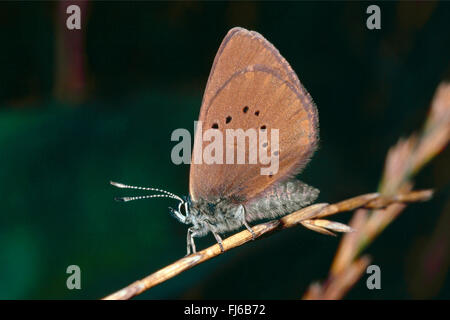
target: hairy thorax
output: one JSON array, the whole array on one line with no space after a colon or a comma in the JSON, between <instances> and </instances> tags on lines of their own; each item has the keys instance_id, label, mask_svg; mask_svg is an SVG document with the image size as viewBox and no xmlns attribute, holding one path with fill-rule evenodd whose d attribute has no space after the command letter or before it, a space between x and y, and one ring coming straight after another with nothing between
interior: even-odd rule
<instances>
[{"instance_id":1,"label":"hairy thorax","mask_svg":"<svg viewBox=\"0 0 450 320\"><path fill-rule=\"evenodd\" d=\"M238 229L243 225L243 217L240 208L240 204L233 203L225 199L218 199L214 202L210 202L200 198L197 202L192 203L191 212L190 211L192 223L195 229L199 230L199 236L205 235L210 231L218 233L221 233Z\"/></svg>"}]
</instances>

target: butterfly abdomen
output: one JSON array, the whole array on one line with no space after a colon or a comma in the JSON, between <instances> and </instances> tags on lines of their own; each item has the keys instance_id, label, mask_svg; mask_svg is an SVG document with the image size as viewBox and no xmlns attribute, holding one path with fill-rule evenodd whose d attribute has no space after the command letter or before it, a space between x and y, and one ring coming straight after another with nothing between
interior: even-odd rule
<instances>
[{"instance_id":1,"label":"butterfly abdomen","mask_svg":"<svg viewBox=\"0 0 450 320\"><path fill-rule=\"evenodd\" d=\"M312 203L318 196L319 190L308 185L296 179L290 179L277 184L264 193L261 197L258 197L245 205L247 216L247 221L251 221L268 218L275 218L295 211Z\"/></svg>"}]
</instances>

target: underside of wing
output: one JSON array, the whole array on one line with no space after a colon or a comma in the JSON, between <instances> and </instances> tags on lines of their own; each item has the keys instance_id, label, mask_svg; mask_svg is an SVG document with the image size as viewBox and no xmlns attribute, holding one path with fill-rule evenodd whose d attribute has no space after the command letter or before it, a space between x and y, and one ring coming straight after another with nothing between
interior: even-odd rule
<instances>
[{"instance_id":1,"label":"underside of wing","mask_svg":"<svg viewBox=\"0 0 450 320\"><path fill-rule=\"evenodd\" d=\"M247 66L231 75L208 101L210 105L202 107L201 121L202 129L195 132L194 151L202 150L202 161L213 140L207 142L203 136L208 129L221 133L223 152L216 160L221 157L221 163L191 163L190 182L190 194L194 201L201 198L213 201L218 199L227 197L238 202L243 202L261 193L276 182L286 179L300 171L309 160L316 147L318 138L317 112L309 95L300 90L277 69L258 64ZM258 143L252 145L249 138L245 140L245 164L237 164L237 139L230 140L227 135L227 129L247 131L252 128L257 134ZM260 169L272 166L268 164L261 164L259 153L262 147L268 157L276 155L278 159L278 166L269 174L263 175ZM250 154L257 152L259 163L249 164ZM261 132L267 130L267 144L262 144ZM230 152L234 154L234 163L227 163L227 156ZM278 131L278 142L273 139L272 132Z\"/></svg>"}]
</instances>

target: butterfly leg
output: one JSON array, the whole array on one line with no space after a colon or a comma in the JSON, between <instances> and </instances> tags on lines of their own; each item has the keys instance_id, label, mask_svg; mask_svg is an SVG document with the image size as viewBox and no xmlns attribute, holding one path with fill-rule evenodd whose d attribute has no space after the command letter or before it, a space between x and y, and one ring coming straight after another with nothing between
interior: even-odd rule
<instances>
[{"instance_id":1,"label":"butterfly leg","mask_svg":"<svg viewBox=\"0 0 450 320\"><path fill-rule=\"evenodd\" d=\"M249 225L246 220L246 211L244 206L242 205L241 205L238 210L238 215L241 216L242 222L243 224L246 228L252 235L252 240L255 240L256 236L255 232L252 229Z\"/></svg>"},{"instance_id":2,"label":"butterfly leg","mask_svg":"<svg viewBox=\"0 0 450 320\"><path fill-rule=\"evenodd\" d=\"M218 234L214 232L212 232L215 238L218 243L222 253L224 252L224 250L222 240L219 234Z\"/></svg>"},{"instance_id":3,"label":"butterfly leg","mask_svg":"<svg viewBox=\"0 0 450 320\"><path fill-rule=\"evenodd\" d=\"M255 240L256 239L256 235L254 231L252 229L248 224L246 220L245 219L244 217L243 223L246 228L252 235L252 240Z\"/></svg>"},{"instance_id":4,"label":"butterfly leg","mask_svg":"<svg viewBox=\"0 0 450 320\"><path fill-rule=\"evenodd\" d=\"M187 236L187 252L186 256L190 255L191 253L191 247L192 249L192 253L196 253L196 248L195 243L193 238L197 235L197 232L192 227L188 229Z\"/></svg>"}]
</instances>

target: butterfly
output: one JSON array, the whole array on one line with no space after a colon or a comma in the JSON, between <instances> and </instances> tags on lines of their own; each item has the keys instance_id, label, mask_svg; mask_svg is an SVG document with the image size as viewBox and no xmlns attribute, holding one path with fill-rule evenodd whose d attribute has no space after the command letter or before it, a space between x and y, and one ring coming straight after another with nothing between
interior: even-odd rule
<instances>
[{"instance_id":1,"label":"butterfly","mask_svg":"<svg viewBox=\"0 0 450 320\"><path fill-rule=\"evenodd\" d=\"M261 133L278 130L279 143L275 144L268 140L257 145L270 155L276 155L279 163L277 170L268 174L262 174L263 163L229 163L225 161L220 163L191 162L190 168L189 197L181 197L161 189L130 186L115 182L111 182L115 187L154 191L158 194L139 197L123 197L116 200L125 201L148 198L171 198L179 201L177 209L169 208L172 215L181 222L190 226L187 233L187 253L196 252L194 238L212 233L223 252L221 234L245 227L256 237L249 224L256 220L279 217L297 210L315 201L320 191L295 178L310 160L317 148L319 139L318 112L312 99L289 64L272 44L257 32L235 27L229 31L223 40L215 57L205 90L200 111L199 120L204 128L216 130L226 136L226 130L245 130L254 129ZM208 147L201 130L195 131L193 158L199 155L194 153ZM236 147L236 142L229 143L224 140L225 150ZM250 159L248 153L244 159Z\"/></svg>"}]
</instances>

